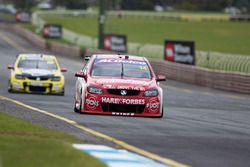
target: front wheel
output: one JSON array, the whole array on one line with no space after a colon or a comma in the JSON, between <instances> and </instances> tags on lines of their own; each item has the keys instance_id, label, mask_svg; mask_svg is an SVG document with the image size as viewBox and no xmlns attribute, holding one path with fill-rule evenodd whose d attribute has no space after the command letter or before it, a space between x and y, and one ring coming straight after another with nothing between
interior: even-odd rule
<instances>
[{"instance_id":1,"label":"front wheel","mask_svg":"<svg viewBox=\"0 0 250 167\"><path fill-rule=\"evenodd\" d=\"M79 109L76 108L76 103L75 101L74 108L74 112L79 113Z\"/></svg>"},{"instance_id":2,"label":"front wheel","mask_svg":"<svg viewBox=\"0 0 250 167\"><path fill-rule=\"evenodd\" d=\"M157 118L162 118L164 115L164 108L162 106L162 110L161 115L156 117Z\"/></svg>"},{"instance_id":3,"label":"front wheel","mask_svg":"<svg viewBox=\"0 0 250 167\"><path fill-rule=\"evenodd\" d=\"M12 86L10 80L8 83L8 92L11 93L13 92Z\"/></svg>"},{"instance_id":4,"label":"front wheel","mask_svg":"<svg viewBox=\"0 0 250 167\"><path fill-rule=\"evenodd\" d=\"M63 96L65 95L65 88L63 86L62 90L63 91L58 94L58 95Z\"/></svg>"},{"instance_id":5,"label":"front wheel","mask_svg":"<svg viewBox=\"0 0 250 167\"><path fill-rule=\"evenodd\" d=\"M76 106L76 102L75 100L74 111L77 113L81 113L82 109L82 91L81 89L81 93L80 102L79 108L78 110Z\"/></svg>"}]
</instances>

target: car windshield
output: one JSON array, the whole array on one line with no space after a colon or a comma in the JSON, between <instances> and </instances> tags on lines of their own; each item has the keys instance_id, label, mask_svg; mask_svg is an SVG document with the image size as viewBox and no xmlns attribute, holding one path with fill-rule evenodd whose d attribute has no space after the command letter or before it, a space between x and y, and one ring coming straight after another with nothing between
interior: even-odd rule
<instances>
[{"instance_id":1,"label":"car windshield","mask_svg":"<svg viewBox=\"0 0 250 167\"><path fill-rule=\"evenodd\" d=\"M34 69L41 69L56 70L57 68L57 66L54 60L50 61L41 59L37 60L27 59L22 59L24 60L20 60L18 64L18 68Z\"/></svg>"},{"instance_id":2,"label":"car windshield","mask_svg":"<svg viewBox=\"0 0 250 167\"><path fill-rule=\"evenodd\" d=\"M122 77L141 78L145 78L149 79L151 78L151 74L148 66L146 62L142 61L127 60L111 59L96 59L93 65L91 72L91 76L103 76L118 77Z\"/></svg>"}]
</instances>

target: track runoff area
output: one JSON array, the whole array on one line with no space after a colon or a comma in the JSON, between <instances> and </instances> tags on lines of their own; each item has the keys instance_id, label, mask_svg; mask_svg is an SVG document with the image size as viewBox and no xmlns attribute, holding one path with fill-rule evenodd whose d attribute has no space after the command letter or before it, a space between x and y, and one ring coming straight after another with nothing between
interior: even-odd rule
<instances>
[{"instance_id":1,"label":"track runoff area","mask_svg":"<svg viewBox=\"0 0 250 167\"><path fill-rule=\"evenodd\" d=\"M103 139L114 143L124 149L115 149L107 146L97 145L90 145L74 144L73 147L84 152L88 153L93 156L100 160L110 167L117 167L115 166L124 167L181 167L188 167L188 165L183 164L171 159L165 158L128 144L126 142L119 140L91 129L83 126L74 121L49 112L26 104L16 100L2 96L0 96L0 100L5 100L26 108L35 112L38 112L49 116L63 121L90 134ZM6 42L14 48L21 52L28 52L29 50L24 47L20 45L16 42L2 33L0 31L0 37Z\"/></svg>"}]
</instances>

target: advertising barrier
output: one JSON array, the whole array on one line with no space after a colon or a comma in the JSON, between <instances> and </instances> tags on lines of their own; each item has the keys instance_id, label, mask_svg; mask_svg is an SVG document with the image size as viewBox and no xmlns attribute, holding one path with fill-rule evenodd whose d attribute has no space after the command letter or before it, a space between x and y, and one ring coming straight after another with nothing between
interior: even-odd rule
<instances>
[{"instance_id":1,"label":"advertising barrier","mask_svg":"<svg viewBox=\"0 0 250 167\"><path fill-rule=\"evenodd\" d=\"M32 18L32 14L29 12L22 11L18 11L18 13L17 11L15 16L16 18L16 22L23 23L30 23Z\"/></svg>"},{"instance_id":2,"label":"advertising barrier","mask_svg":"<svg viewBox=\"0 0 250 167\"><path fill-rule=\"evenodd\" d=\"M250 93L250 75L245 73L233 72L229 72L218 70L212 70L195 66L192 66L184 64L174 63L169 61L153 60L149 60L156 74L160 74L165 75L168 79L173 80L199 85L206 86L212 88L229 91L248 94ZM43 49L47 49L45 44L45 40L25 29L15 26L11 26L4 24L0 24L0 28L8 30L21 36ZM60 55L64 55L79 58L81 53L79 47L70 46L63 44L54 44L52 43L49 51L56 53ZM94 52L88 53L89 57Z\"/></svg>"},{"instance_id":3,"label":"advertising barrier","mask_svg":"<svg viewBox=\"0 0 250 167\"><path fill-rule=\"evenodd\" d=\"M62 36L62 26L57 24L45 24L43 27L43 37L46 38L61 38Z\"/></svg>"},{"instance_id":4,"label":"advertising barrier","mask_svg":"<svg viewBox=\"0 0 250 167\"><path fill-rule=\"evenodd\" d=\"M109 34L104 34L104 39L103 43L104 49L105 50L117 52L123 53L127 53L127 39L126 35Z\"/></svg>"},{"instance_id":5,"label":"advertising barrier","mask_svg":"<svg viewBox=\"0 0 250 167\"><path fill-rule=\"evenodd\" d=\"M164 59L167 61L169 61L173 62L186 64L195 65L195 43L192 41L179 41L169 40L165 40L164 51Z\"/></svg>"}]
</instances>

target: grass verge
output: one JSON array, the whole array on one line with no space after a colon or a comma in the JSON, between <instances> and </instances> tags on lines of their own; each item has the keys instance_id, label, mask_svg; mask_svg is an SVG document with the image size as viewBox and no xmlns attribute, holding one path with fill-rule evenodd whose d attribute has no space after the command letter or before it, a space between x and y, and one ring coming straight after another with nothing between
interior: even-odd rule
<instances>
[{"instance_id":1,"label":"grass verge","mask_svg":"<svg viewBox=\"0 0 250 167\"><path fill-rule=\"evenodd\" d=\"M160 19L156 19L153 17L137 17L133 16L121 17L107 17L105 25L105 31L108 33L127 34L129 42L136 42L144 44L149 43L163 45L164 39L188 40L192 40L196 42L196 47L198 50L209 51L215 51L227 53L249 55L250 51L250 23L248 22L213 21L181 21ZM57 23L70 30L77 33L97 37L97 30L98 26L97 17L89 17L86 15L72 16L74 15L61 15L42 15L43 19L50 23Z\"/></svg>"},{"instance_id":2,"label":"grass verge","mask_svg":"<svg viewBox=\"0 0 250 167\"><path fill-rule=\"evenodd\" d=\"M60 132L49 130L7 115L0 112L0 166L7 167L33 167L35 166L52 167L104 167L105 165L88 155L77 150L72 147L72 143L77 143L82 142L77 139L73 137Z\"/></svg>"}]
</instances>

